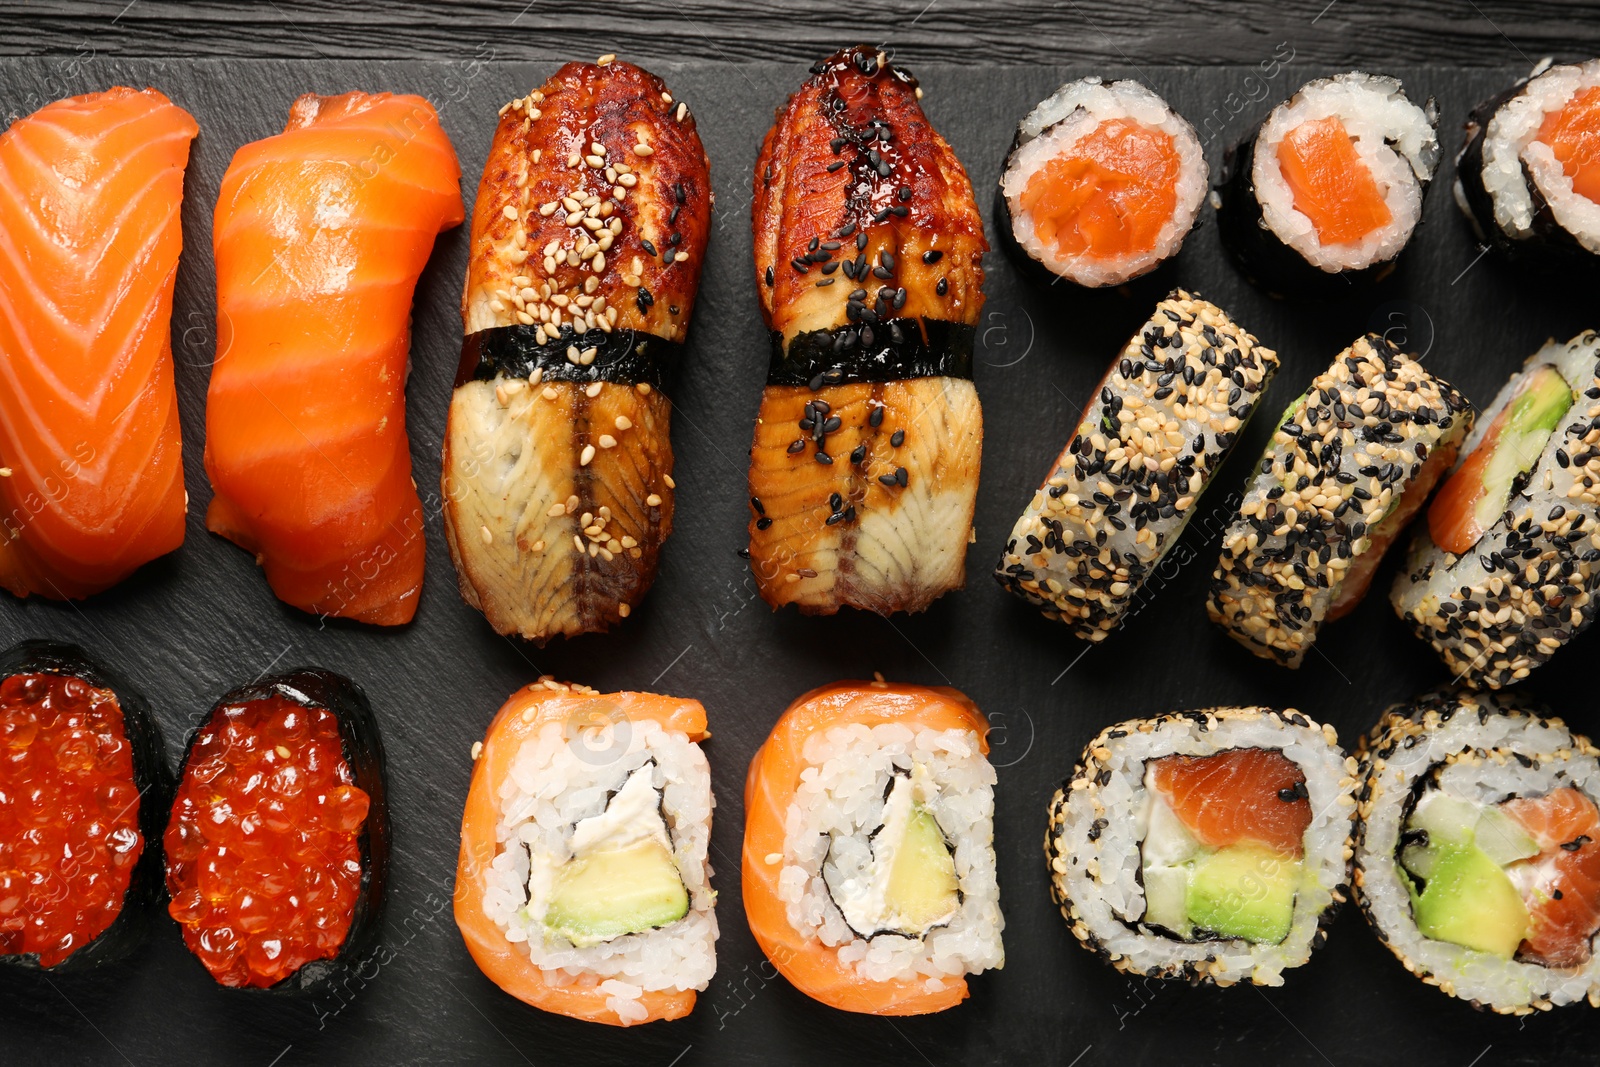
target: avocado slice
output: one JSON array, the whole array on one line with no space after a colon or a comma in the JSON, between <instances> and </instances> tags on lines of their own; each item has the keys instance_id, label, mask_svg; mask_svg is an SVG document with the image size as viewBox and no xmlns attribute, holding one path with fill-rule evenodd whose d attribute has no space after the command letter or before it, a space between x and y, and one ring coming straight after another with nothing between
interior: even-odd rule
<instances>
[{"instance_id":1,"label":"avocado slice","mask_svg":"<svg viewBox=\"0 0 1600 1067\"><path fill-rule=\"evenodd\" d=\"M1523 901L1504 870L1476 845L1438 844L1431 874L1420 894L1414 895L1413 912L1419 931L1426 937L1511 959L1529 931L1529 917Z\"/></svg>"},{"instance_id":2,"label":"avocado slice","mask_svg":"<svg viewBox=\"0 0 1600 1067\"><path fill-rule=\"evenodd\" d=\"M1483 475L1483 494L1475 504L1475 518L1483 530L1491 529L1505 509L1517 480L1537 462L1553 431L1572 406L1573 394L1569 383L1553 365L1545 364L1529 372L1526 383L1511 402L1510 409Z\"/></svg>"},{"instance_id":3,"label":"avocado slice","mask_svg":"<svg viewBox=\"0 0 1600 1067\"><path fill-rule=\"evenodd\" d=\"M541 918L547 934L564 938L579 948L667 925L687 915L690 900L678 868L663 813L661 793L652 783L655 764L648 762L631 773L600 814L579 821L572 830L570 858L551 871L547 859L535 854L530 882L530 908Z\"/></svg>"},{"instance_id":4,"label":"avocado slice","mask_svg":"<svg viewBox=\"0 0 1600 1067\"><path fill-rule=\"evenodd\" d=\"M887 932L914 939L949 921L960 909L962 899L953 853L925 797L931 786L931 773L919 763L910 772L891 775L879 827L871 833L871 865L856 876L837 875L824 868L824 883L848 926L863 939Z\"/></svg>"},{"instance_id":5,"label":"avocado slice","mask_svg":"<svg viewBox=\"0 0 1600 1067\"><path fill-rule=\"evenodd\" d=\"M1220 849L1193 861L1185 902L1187 917L1195 926L1225 937L1239 938L1256 943L1280 943L1287 934L1292 922L1295 898L1302 862L1258 844L1240 844Z\"/></svg>"},{"instance_id":6,"label":"avocado slice","mask_svg":"<svg viewBox=\"0 0 1600 1067\"><path fill-rule=\"evenodd\" d=\"M585 947L629 934L664 926L687 915L689 898L671 853L658 840L646 839L626 847L596 851L570 861L559 869L544 921L546 929L565 938L578 947Z\"/></svg>"}]
</instances>

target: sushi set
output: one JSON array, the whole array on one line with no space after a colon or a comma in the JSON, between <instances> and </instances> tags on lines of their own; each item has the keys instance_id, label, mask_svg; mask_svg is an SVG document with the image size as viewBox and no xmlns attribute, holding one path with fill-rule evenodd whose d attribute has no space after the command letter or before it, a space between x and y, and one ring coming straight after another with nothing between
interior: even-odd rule
<instances>
[{"instance_id":1,"label":"sushi set","mask_svg":"<svg viewBox=\"0 0 1600 1067\"><path fill-rule=\"evenodd\" d=\"M953 67L915 76L881 48L858 45L733 91L709 64L647 70L609 54L439 98L425 68L348 66L337 92L258 97L211 143L211 99L227 70L143 71L20 115L0 138L0 379L0 620L0 978L29 1025L43 1024L56 978L97 1006L143 970L176 984L213 1045L235 1017L335 1060L376 1039L397 1059L447 1056L457 1027L593 1056L658 1051L730 1062L803 1025L797 1060L1068 1060L1146 1028L1146 1052L1184 1048L1147 1002L1216 1037L1231 1020L1288 1022L1262 1053L1309 1061L1345 1026L1335 990L1407 1056L1479 1040L1558 1049L1600 1005L1600 770L1584 652L1600 575L1600 59L1503 71L1307 71L1221 138L1206 120L1226 70L1016 75L970 114L981 79Z\"/></svg>"}]
</instances>

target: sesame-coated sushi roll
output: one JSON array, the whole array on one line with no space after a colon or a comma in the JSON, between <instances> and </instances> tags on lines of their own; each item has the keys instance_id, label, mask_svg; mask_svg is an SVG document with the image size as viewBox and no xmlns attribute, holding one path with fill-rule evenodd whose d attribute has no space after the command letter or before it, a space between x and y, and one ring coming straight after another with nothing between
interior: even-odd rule
<instances>
[{"instance_id":1,"label":"sesame-coated sushi roll","mask_svg":"<svg viewBox=\"0 0 1600 1067\"><path fill-rule=\"evenodd\" d=\"M1382 941L1414 974L1451 995L1497 1012L1518 1015L1585 1000L1600 1007L1600 963L1593 946L1600 919L1600 751L1560 722L1507 703L1504 697L1462 691L1435 695L1387 714L1363 744L1354 876L1356 899Z\"/></svg>"},{"instance_id":2,"label":"sesame-coated sushi roll","mask_svg":"<svg viewBox=\"0 0 1600 1067\"><path fill-rule=\"evenodd\" d=\"M445 435L442 477L444 525L462 596L500 632L542 643L554 637L606 631L628 616L650 588L674 515L673 455L669 435L671 403L660 387L684 350L709 235L712 200L708 164L694 117L654 74L609 58L604 63L568 63L536 90L503 106L474 206L462 311L466 332Z\"/></svg>"},{"instance_id":3,"label":"sesame-coated sushi roll","mask_svg":"<svg viewBox=\"0 0 1600 1067\"><path fill-rule=\"evenodd\" d=\"M1297 668L1323 624L1348 614L1361 602L1387 549L1421 507L1454 460L1473 419L1472 407L1460 393L1382 337L1371 335L1358 339L1286 409L1233 522L1225 534L1207 605L1209 617L1254 654Z\"/></svg>"},{"instance_id":4,"label":"sesame-coated sushi roll","mask_svg":"<svg viewBox=\"0 0 1600 1067\"><path fill-rule=\"evenodd\" d=\"M967 976L1004 964L993 830L995 772L987 758L987 721L971 700L956 690L878 682L840 682L804 694L787 709L752 760L746 784L741 890L751 932L776 969L806 995L838 1009L881 1015L917 1015L948 1009L968 997Z\"/></svg>"},{"instance_id":5,"label":"sesame-coated sushi roll","mask_svg":"<svg viewBox=\"0 0 1600 1067\"><path fill-rule=\"evenodd\" d=\"M1600 156L1594 147L1600 137L1600 58L1579 64L1550 66L1547 59L1529 77L1475 110L1466 126L1467 141L1458 159L1455 198L1479 237L1519 261L1559 268L1593 269L1600 260Z\"/></svg>"},{"instance_id":6,"label":"sesame-coated sushi roll","mask_svg":"<svg viewBox=\"0 0 1600 1067\"><path fill-rule=\"evenodd\" d=\"M1229 986L1239 982L1280 986L1283 971L1304 964L1325 939L1324 929L1345 894L1357 763L1339 748L1334 730L1292 710L1241 707L1182 712L1110 726L1088 745L1072 777L1052 798L1045 844L1053 897L1078 940L1123 972Z\"/></svg>"},{"instance_id":7,"label":"sesame-coated sushi roll","mask_svg":"<svg viewBox=\"0 0 1600 1067\"><path fill-rule=\"evenodd\" d=\"M1278 366L1278 357L1214 305L1179 289L1165 299L1113 363L1070 441L1016 524L994 573L1002 586L1042 608L1047 617L1065 622L1084 640L1100 642L1123 620L1195 511L1196 502L1239 437Z\"/></svg>"},{"instance_id":8,"label":"sesame-coated sushi roll","mask_svg":"<svg viewBox=\"0 0 1600 1067\"><path fill-rule=\"evenodd\" d=\"M1195 227L1210 182L1204 152L1192 126L1154 92L1136 81L1105 82L1093 76L1064 85L1022 119L1002 170L997 197L997 228L1008 245L1056 276L1086 287L1115 286L1147 273L1177 254L1186 236Z\"/></svg>"},{"instance_id":9,"label":"sesame-coated sushi roll","mask_svg":"<svg viewBox=\"0 0 1600 1067\"><path fill-rule=\"evenodd\" d=\"M1456 678L1476 687L1499 688L1519 681L1593 621L1595 587L1600 584L1600 550L1594 539L1600 524L1600 335L1590 330L1563 344L1551 341L1534 354L1500 391L1462 447L1463 458L1438 493L1413 538L1405 567L1392 586L1391 602L1398 614L1439 653Z\"/></svg>"},{"instance_id":10,"label":"sesame-coated sushi roll","mask_svg":"<svg viewBox=\"0 0 1600 1067\"><path fill-rule=\"evenodd\" d=\"M1420 107L1409 100L1397 78L1352 72L1310 82L1276 108L1249 139L1229 151L1224 168L1219 224L1224 241L1248 277L1275 294L1330 288L1334 278L1341 291L1351 282L1378 280L1390 273L1421 219L1424 194L1440 159L1433 100Z\"/></svg>"},{"instance_id":11,"label":"sesame-coated sushi roll","mask_svg":"<svg viewBox=\"0 0 1600 1067\"><path fill-rule=\"evenodd\" d=\"M883 613L924 611L939 595L962 586L976 497L983 432L981 408L972 379L972 345L982 302L984 233L966 172L920 108L916 80L873 49L849 48L811 67L811 76L778 112L757 159L752 213L756 280L764 319L771 330L772 354L751 450L749 556L760 595L775 608L792 603L805 613L830 614L848 606Z\"/></svg>"},{"instance_id":12,"label":"sesame-coated sushi roll","mask_svg":"<svg viewBox=\"0 0 1600 1067\"><path fill-rule=\"evenodd\" d=\"M457 925L474 961L503 991L536 1008L586 1021L624 1027L688 1015L714 974L717 929L708 858L713 800L709 765L699 743L708 737L704 707L692 700L641 692L599 693L587 686L562 684L547 676L513 693L495 717L481 745L474 745L472 780L463 815L454 907Z\"/></svg>"}]
</instances>

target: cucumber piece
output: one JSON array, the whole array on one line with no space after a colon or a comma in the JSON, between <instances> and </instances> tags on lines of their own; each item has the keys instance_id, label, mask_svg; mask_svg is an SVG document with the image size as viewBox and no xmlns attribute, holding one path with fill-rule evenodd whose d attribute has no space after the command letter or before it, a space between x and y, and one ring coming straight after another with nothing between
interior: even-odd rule
<instances>
[{"instance_id":1,"label":"cucumber piece","mask_svg":"<svg viewBox=\"0 0 1600 1067\"><path fill-rule=\"evenodd\" d=\"M1406 825L1408 830L1423 830L1427 832L1429 846L1469 846L1473 844L1476 828L1484 807L1474 802L1460 799L1439 790L1430 790L1420 797L1411 816Z\"/></svg>"},{"instance_id":2,"label":"cucumber piece","mask_svg":"<svg viewBox=\"0 0 1600 1067\"><path fill-rule=\"evenodd\" d=\"M1503 867L1515 862L1537 856L1541 850L1537 842L1528 835L1517 823L1498 808L1486 808L1481 814L1475 830L1475 843L1493 862Z\"/></svg>"},{"instance_id":3,"label":"cucumber piece","mask_svg":"<svg viewBox=\"0 0 1600 1067\"><path fill-rule=\"evenodd\" d=\"M1182 938L1191 937L1193 927L1188 918L1187 902L1189 871L1183 867L1156 866L1143 869L1146 909L1143 918L1145 924L1163 927Z\"/></svg>"}]
</instances>

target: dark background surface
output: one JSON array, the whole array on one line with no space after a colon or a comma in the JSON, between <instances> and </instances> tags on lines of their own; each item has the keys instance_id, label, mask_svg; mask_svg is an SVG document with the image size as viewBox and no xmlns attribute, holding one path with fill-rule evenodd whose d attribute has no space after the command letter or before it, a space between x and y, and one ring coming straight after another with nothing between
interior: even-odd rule
<instances>
[{"instance_id":1,"label":"dark background surface","mask_svg":"<svg viewBox=\"0 0 1600 1067\"><path fill-rule=\"evenodd\" d=\"M969 584L919 617L811 619L765 609L737 552L744 542L746 448L767 359L749 267L749 174L761 134L810 59L853 40L884 41L923 79L927 112L967 165L985 210L1015 120L1061 81L1089 73L1142 76L1199 127L1211 161L1305 79L1356 63L1404 76L1414 98L1435 94L1448 153L1467 109L1549 54L1577 60L1600 52L1600 4L1325 3L957 4L944 0L763 9L704 0L554 4L183 5L137 0L129 6L58 2L0 8L0 51L33 57L0 59L0 106L14 117L60 96L123 82L159 86L199 119L184 208L185 243L173 323L191 510L187 545L118 588L78 606L0 598L0 644L42 636L76 641L140 685L158 709L171 758L216 695L267 670L314 663L347 673L366 686L386 731L395 846L385 952L342 997L299 1003L215 988L166 919L135 959L88 977L0 974L0 1064L614 1063L619 1064L1379 1063L1512 1064L1599 1062L1595 1013L1581 1006L1523 1020L1482 1015L1409 977L1349 908L1333 926L1331 942L1279 989L1206 989L1125 979L1076 946L1046 896L1043 804L1091 734L1116 719L1225 702L1293 705L1334 723L1348 744L1389 704L1446 679L1442 666L1394 618L1381 594L1325 634L1298 674L1254 659L1205 622L1202 599L1229 495L1241 486L1248 459L1228 463L1177 552L1194 560L1126 628L1092 650L998 589L987 574L1013 521L1076 421L1078 405L1159 293L1086 298L1034 287L993 253L976 375L988 423ZM538 648L497 638L458 597L437 517L438 454L458 345L466 231L444 234L417 293L409 415L414 462L428 512L429 574L416 623L396 632L318 621L277 603L246 553L204 532L203 400L214 337L209 218L219 180L238 145L278 131L295 94L356 88L422 92L435 102L461 157L469 206L499 104L539 83L561 61L610 51L649 63L698 114L719 198L699 306L674 396L680 512L655 590L619 632ZM620 1032L543 1014L497 991L466 955L449 910L470 747L506 694L545 671L608 690L652 687L706 703L718 807L713 844L722 933L718 973L690 1019ZM744 926L738 879L743 769L783 706L809 687L878 670L891 679L962 687L991 715L1007 967L973 980L971 1000L937 1017L891 1020L834 1013L775 979ZM1272 415L1364 329L1387 331L1481 403L1546 336L1568 337L1600 319L1594 295L1517 277L1477 250L1449 199L1446 164L1402 273L1380 290L1332 302L1277 304L1249 288L1220 253L1213 219L1188 241L1174 278L1222 304L1285 359L1265 406ZM1600 729L1585 680L1600 639L1587 633L1527 686L1585 731ZM1269 418L1253 424L1237 454L1253 458L1268 434Z\"/></svg>"}]
</instances>

